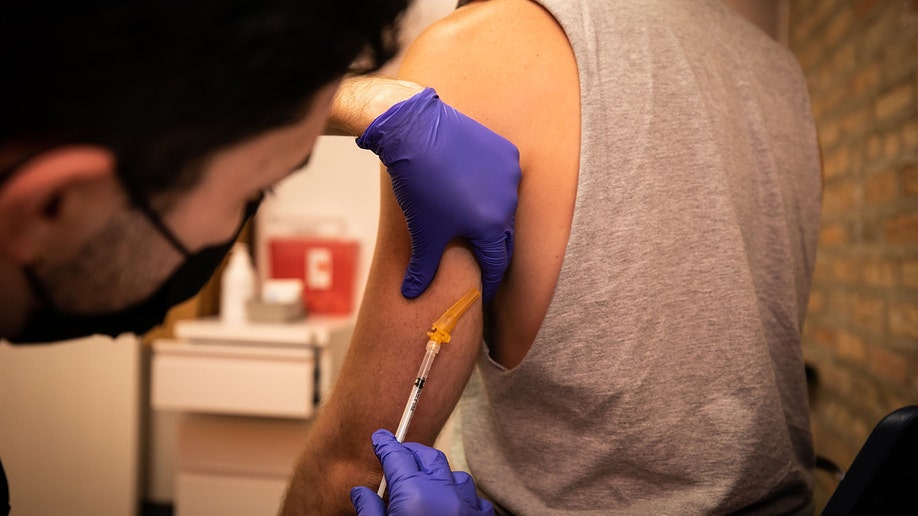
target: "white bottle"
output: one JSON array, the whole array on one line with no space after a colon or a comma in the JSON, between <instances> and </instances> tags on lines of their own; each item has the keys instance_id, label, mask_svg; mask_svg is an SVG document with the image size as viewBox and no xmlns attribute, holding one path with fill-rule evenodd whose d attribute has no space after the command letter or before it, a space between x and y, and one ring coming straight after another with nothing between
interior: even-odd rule
<instances>
[{"instance_id":1,"label":"white bottle","mask_svg":"<svg viewBox=\"0 0 918 516\"><path fill-rule=\"evenodd\" d=\"M254 298L256 283L256 276L247 245L238 241L233 246L228 263L221 277L221 318L224 323L237 324L246 322L247 303Z\"/></svg>"}]
</instances>

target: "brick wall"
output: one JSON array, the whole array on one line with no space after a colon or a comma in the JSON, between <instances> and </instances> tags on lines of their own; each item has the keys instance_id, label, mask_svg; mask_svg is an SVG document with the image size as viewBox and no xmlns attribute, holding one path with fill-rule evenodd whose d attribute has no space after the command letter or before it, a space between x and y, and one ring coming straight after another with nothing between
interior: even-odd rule
<instances>
[{"instance_id":1,"label":"brick wall","mask_svg":"<svg viewBox=\"0 0 918 516\"><path fill-rule=\"evenodd\" d=\"M821 233L813 288L804 334L804 354L818 374L811 411L816 451L847 468L875 424L889 411L910 404L918 404L918 118L915 111L918 92L918 0L791 0L789 11L789 47L797 55L806 76L822 147L825 181ZM828 476L818 476L817 506L835 485Z\"/></svg>"}]
</instances>

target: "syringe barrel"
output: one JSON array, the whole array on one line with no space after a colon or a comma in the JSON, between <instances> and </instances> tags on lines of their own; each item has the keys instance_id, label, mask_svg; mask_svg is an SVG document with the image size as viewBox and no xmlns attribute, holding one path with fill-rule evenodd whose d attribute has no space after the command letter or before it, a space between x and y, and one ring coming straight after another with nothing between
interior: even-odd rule
<instances>
[{"instance_id":1,"label":"syringe barrel","mask_svg":"<svg viewBox=\"0 0 918 516\"><path fill-rule=\"evenodd\" d=\"M432 340L428 342L427 350L419 370L407 404L404 410L398 427L395 434L396 439L401 443L404 438L408 427L415 411L420 395L430 371L433 362L439 350L440 346L438 342Z\"/></svg>"},{"instance_id":2,"label":"syringe barrel","mask_svg":"<svg viewBox=\"0 0 918 516\"><path fill-rule=\"evenodd\" d=\"M419 369L417 377L426 380L434 360L440 348L440 343L431 339L427 345L426 352Z\"/></svg>"}]
</instances>

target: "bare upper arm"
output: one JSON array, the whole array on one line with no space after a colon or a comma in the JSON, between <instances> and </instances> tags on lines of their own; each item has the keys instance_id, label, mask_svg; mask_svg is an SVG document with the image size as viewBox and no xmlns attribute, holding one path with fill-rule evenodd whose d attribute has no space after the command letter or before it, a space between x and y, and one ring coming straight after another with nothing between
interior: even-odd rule
<instances>
[{"instance_id":1,"label":"bare upper arm","mask_svg":"<svg viewBox=\"0 0 918 516\"><path fill-rule=\"evenodd\" d=\"M564 34L544 9L526 0L494 0L463 7L427 30L408 48L399 77L435 87L443 100L513 141L521 150L524 174L531 173L528 186L521 186L521 207L517 219L517 235L532 233L528 226L539 222L527 216L557 201L557 195L541 195L541 191L552 192L557 186L551 178L562 178L564 174L546 173L566 164L576 172L576 145L580 137L575 125L573 135L555 133L570 128L570 110L579 122L576 69ZM390 187L388 176L383 170L378 241L348 358L336 389L341 413L355 414L348 422L366 431L365 425L395 428L424 352L425 332L434 320L470 287L480 287L480 271L471 253L458 241L448 246L433 283L419 298L410 301L401 296L399 288L410 257L410 241L403 214ZM458 324L452 341L441 349L407 438L431 444L457 402L473 368L482 337L482 315L480 301ZM546 307L555 278L547 273L543 279L526 285L544 285ZM543 228L532 242L557 243L550 229ZM541 254L539 246L529 246L527 252L515 252L514 261ZM568 223L562 226L560 248L566 244ZM565 142L573 144L573 167L569 166L572 152L562 150ZM556 80L559 73L574 77L573 83ZM535 270L539 264L530 262L519 270ZM368 391L374 394L372 402L361 401ZM571 88L575 91L573 110L569 100ZM543 216L557 216L551 208ZM563 203L572 205L573 193ZM534 162L526 166L526 155ZM532 262L546 263L544 257Z\"/></svg>"},{"instance_id":2,"label":"bare upper arm","mask_svg":"<svg viewBox=\"0 0 918 516\"><path fill-rule=\"evenodd\" d=\"M537 4L528 0L490 0L469 4L433 25L421 34L406 54L399 77L435 88L443 100L507 138L519 148L522 173L516 222L516 243L512 262L493 304L488 342L492 357L506 367L513 367L522 360L534 340L549 305L559 273L570 230L577 185L580 138L580 86L574 53L561 27L549 13Z\"/></svg>"}]
</instances>

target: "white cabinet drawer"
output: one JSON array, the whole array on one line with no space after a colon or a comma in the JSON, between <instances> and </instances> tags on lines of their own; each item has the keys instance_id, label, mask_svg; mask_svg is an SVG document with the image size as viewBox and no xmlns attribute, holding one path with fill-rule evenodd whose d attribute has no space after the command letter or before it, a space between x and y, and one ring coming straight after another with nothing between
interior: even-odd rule
<instances>
[{"instance_id":1,"label":"white cabinet drawer","mask_svg":"<svg viewBox=\"0 0 918 516\"><path fill-rule=\"evenodd\" d=\"M307 418L312 416L315 404L315 348L292 348L250 347L231 345L191 344L183 342L160 340L154 343L154 352L152 360L151 389L152 406L156 409L206 413L280 417Z\"/></svg>"},{"instance_id":2,"label":"white cabinet drawer","mask_svg":"<svg viewBox=\"0 0 918 516\"><path fill-rule=\"evenodd\" d=\"M176 516L245 516L278 514L281 508L281 504L287 485L287 477L255 477L216 475L182 472L177 475L176 484Z\"/></svg>"}]
</instances>

